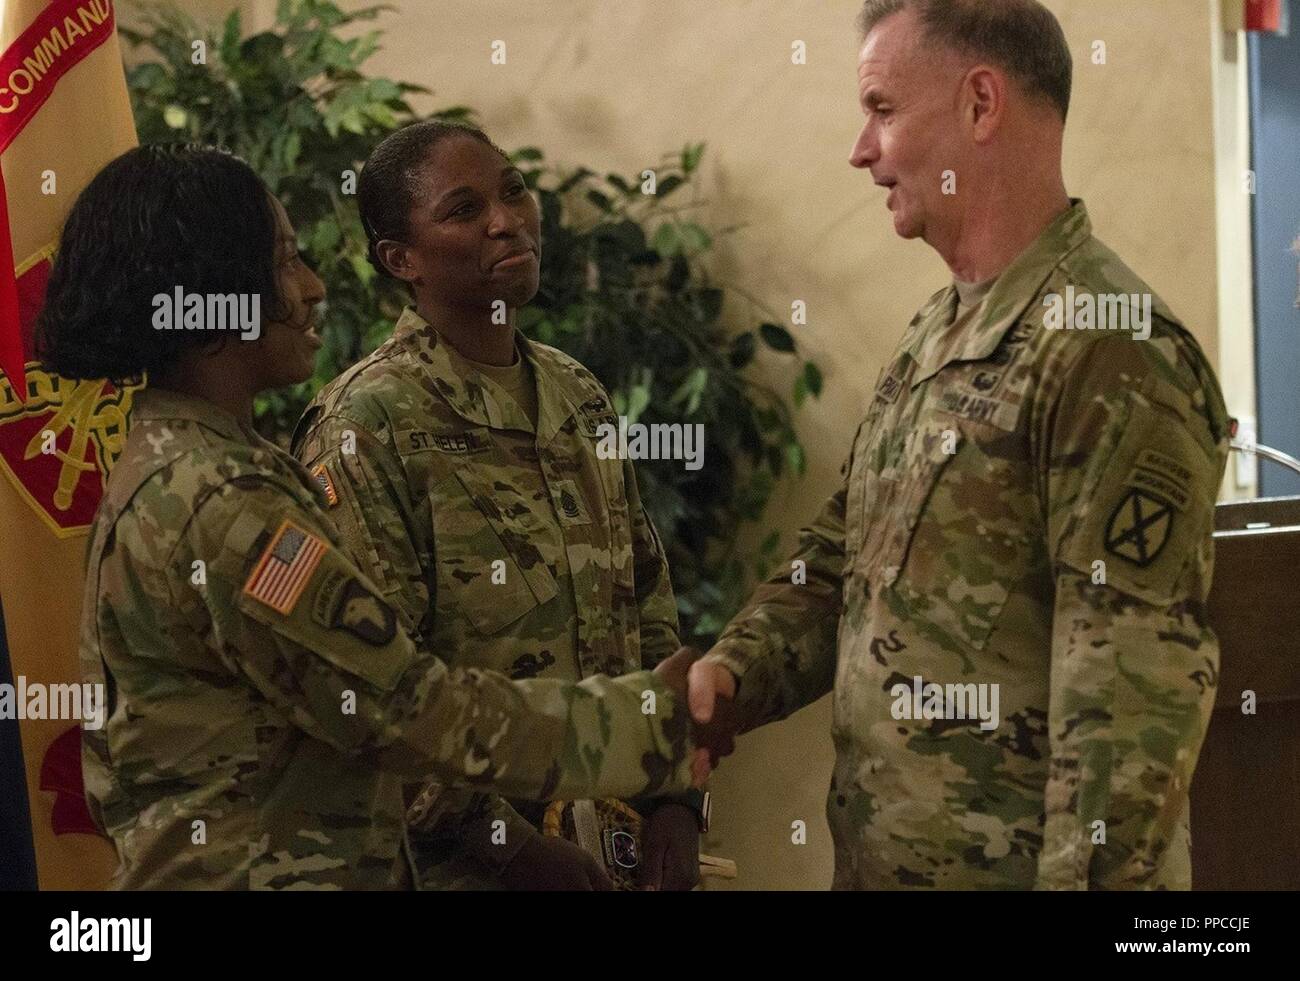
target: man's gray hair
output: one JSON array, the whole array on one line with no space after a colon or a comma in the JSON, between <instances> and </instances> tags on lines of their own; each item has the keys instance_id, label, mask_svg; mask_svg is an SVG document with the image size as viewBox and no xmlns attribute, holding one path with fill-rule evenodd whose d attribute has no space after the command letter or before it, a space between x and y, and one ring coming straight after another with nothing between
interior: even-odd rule
<instances>
[{"instance_id":1,"label":"man's gray hair","mask_svg":"<svg viewBox=\"0 0 1300 981\"><path fill-rule=\"evenodd\" d=\"M1046 98L1057 108L1063 120L1068 114L1072 84L1072 57L1061 25L1053 13L1036 0L866 0L857 22L864 39L885 18L908 9L916 10L927 40L996 65L1015 77L1029 93Z\"/></svg>"}]
</instances>

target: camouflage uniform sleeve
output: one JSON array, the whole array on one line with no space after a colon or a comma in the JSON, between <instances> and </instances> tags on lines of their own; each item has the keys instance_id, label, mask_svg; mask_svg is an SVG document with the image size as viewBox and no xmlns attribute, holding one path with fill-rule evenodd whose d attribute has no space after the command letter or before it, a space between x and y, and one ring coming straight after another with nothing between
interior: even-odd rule
<instances>
[{"instance_id":1,"label":"camouflage uniform sleeve","mask_svg":"<svg viewBox=\"0 0 1300 981\"><path fill-rule=\"evenodd\" d=\"M341 416L328 416L315 425L295 449L299 460L325 485L330 504L328 514L352 556L380 589L385 599L398 610L408 631L418 635L424 632L424 620L433 606L435 582L426 572L415 542L431 534L428 519L423 520L409 493L400 459L365 427Z\"/></svg>"},{"instance_id":2,"label":"camouflage uniform sleeve","mask_svg":"<svg viewBox=\"0 0 1300 981\"><path fill-rule=\"evenodd\" d=\"M393 773L485 787L525 799L675 792L689 786L691 746L686 707L646 671L616 679L598 677L576 684L539 679L515 682L490 671L448 669L438 658L416 647L370 581L332 541L321 514L302 509L273 480L238 477L219 486L198 504L172 557L174 601L210 638L226 668L252 685L274 709L306 733L349 756L367 758ZM195 560L204 561L202 584L191 585Z\"/></svg>"},{"instance_id":3,"label":"camouflage uniform sleeve","mask_svg":"<svg viewBox=\"0 0 1300 981\"><path fill-rule=\"evenodd\" d=\"M1045 828L1036 886L1043 889L1144 888L1158 880L1190 885L1185 843L1189 785L1214 701L1219 651L1205 614L1211 574L1214 501L1226 460L1217 383L1188 341L1167 336L1139 342L1122 336L1064 344L1034 406L1033 430L1055 579L1048 720L1051 756L1045 795Z\"/></svg>"},{"instance_id":4,"label":"camouflage uniform sleeve","mask_svg":"<svg viewBox=\"0 0 1300 981\"><path fill-rule=\"evenodd\" d=\"M680 630L678 614L665 551L656 528L641 500L638 482L632 460L624 462L624 477L629 515L632 522L633 564L636 597L639 612L641 667L651 669L669 657L680 648ZM661 803L678 803L698 813L702 810L703 791L693 789L681 794L631 800L629 804L640 813L648 816Z\"/></svg>"},{"instance_id":5,"label":"camouflage uniform sleeve","mask_svg":"<svg viewBox=\"0 0 1300 981\"><path fill-rule=\"evenodd\" d=\"M641 500L635 469L631 460L625 462L625 484L629 514L632 524L633 567L639 616L642 668L652 668L676 652L680 645L678 614L665 552L658 533Z\"/></svg>"},{"instance_id":6,"label":"camouflage uniform sleeve","mask_svg":"<svg viewBox=\"0 0 1300 981\"><path fill-rule=\"evenodd\" d=\"M436 583L430 562L428 571L414 542L432 538L432 531L411 500L400 459L364 426L335 414L317 420L294 447L300 459L314 474L323 467L334 504L328 512L350 553L382 590L385 601L397 609L407 630L416 636L418 642L430 632L426 620L434 608ZM432 841L457 841L463 849L490 869L502 870L530 838L540 833L501 796L433 782L425 785L411 806L411 836ZM492 845L493 822L505 821L506 845Z\"/></svg>"},{"instance_id":7,"label":"camouflage uniform sleeve","mask_svg":"<svg viewBox=\"0 0 1300 981\"><path fill-rule=\"evenodd\" d=\"M729 669L738 679L737 709L746 729L784 718L831 691L835 674L837 630L842 607L842 576L845 559L845 509L851 460L843 467L844 483L825 505L813 523L800 532L798 548L783 569L757 588L748 605L730 622L706 658ZM807 581L796 582L792 570L802 561Z\"/></svg>"}]
</instances>

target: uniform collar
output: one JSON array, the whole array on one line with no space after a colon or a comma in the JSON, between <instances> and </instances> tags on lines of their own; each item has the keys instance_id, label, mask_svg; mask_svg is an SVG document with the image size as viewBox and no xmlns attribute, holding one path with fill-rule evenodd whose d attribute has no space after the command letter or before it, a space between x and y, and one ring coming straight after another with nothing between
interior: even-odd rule
<instances>
[{"instance_id":1,"label":"uniform collar","mask_svg":"<svg viewBox=\"0 0 1300 981\"><path fill-rule=\"evenodd\" d=\"M231 442L246 445L265 452L297 475L319 505L325 506L324 491L302 463L250 427L246 427L231 414L206 399L166 389L147 387L133 394L130 422L131 432L142 431L145 423L190 422ZM195 445L189 440L179 440L172 446L168 441L173 437L168 433L158 435L144 432L144 442L149 448L138 450L151 462L145 465L154 470L181 455Z\"/></svg>"},{"instance_id":2,"label":"uniform collar","mask_svg":"<svg viewBox=\"0 0 1300 981\"><path fill-rule=\"evenodd\" d=\"M412 307L406 307L394 329L394 340L412 353L432 382L436 391L459 416L476 425L535 433L539 444L549 442L564 424L590 396L572 372L557 371L541 350L516 329L514 337L517 348L532 368L538 395L538 422L536 428L504 389L463 357Z\"/></svg>"},{"instance_id":3,"label":"uniform collar","mask_svg":"<svg viewBox=\"0 0 1300 981\"><path fill-rule=\"evenodd\" d=\"M951 363L984 360L993 354L1010 328L1020 321L1055 268L1092 238L1092 227L1084 201L1071 198L1071 207L1056 219L1040 235L995 281L979 308L975 319L963 329L963 336L956 344L943 344L934 349L935 353L925 352L910 384L915 387ZM951 285L937 300L937 309L952 312L957 302L957 289Z\"/></svg>"},{"instance_id":4,"label":"uniform collar","mask_svg":"<svg viewBox=\"0 0 1300 981\"><path fill-rule=\"evenodd\" d=\"M147 387L134 394L130 420L132 427L146 421L189 421L213 431L227 439L238 442L261 444L263 440L256 432L246 428L232 415L207 399L167 389Z\"/></svg>"}]
</instances>

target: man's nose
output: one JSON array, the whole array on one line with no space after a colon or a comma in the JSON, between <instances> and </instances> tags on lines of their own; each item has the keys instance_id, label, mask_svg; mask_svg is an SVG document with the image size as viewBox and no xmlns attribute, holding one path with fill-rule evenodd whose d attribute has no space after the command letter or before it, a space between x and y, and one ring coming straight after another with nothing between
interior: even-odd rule
<instances>
[{"instance_id":1,"label":"man's nose","mask_svg":"<svg viewBox=\"0 0 1300 981\"><path fill-rule=\"evenodd\" d=\"M879 159L879 148L870 124L868 122L862 129L853 147L850 158L850 162L853 167L860 169L866 169Z\"/></svg>"}]
</instances>

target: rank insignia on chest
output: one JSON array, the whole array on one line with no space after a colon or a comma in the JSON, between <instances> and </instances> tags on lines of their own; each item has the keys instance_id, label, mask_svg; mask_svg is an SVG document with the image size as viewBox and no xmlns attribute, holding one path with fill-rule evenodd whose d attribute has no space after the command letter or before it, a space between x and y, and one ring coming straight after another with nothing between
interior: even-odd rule
<instances>
[{"instance_id":1,"label":"rank insignia on chest","mask_svg":"<svg viewBox=\"0 0 1300 981\"><path fill-rule=\"evenodd\" d=\"M1142 567L1147 567L1156 560L1169 538L1174 519L1174 506L1133 487L1122 499L1110 517L1107 528L1105 546L1108 552Z\"/></svg>"},{"instance_id":2,"label":"rank insignia on chest","mask_svg":"<svg viewBox=\"0 0 1300 981\"><path fill-rule=\"evenodd\" d=\"M568 525L582 525L589 524L591 519L581 495L574 481L568 480L552 482L552 493L558 515L562 523Z\"/></svg>"},{"instance_id":3,"label":"rank insignia on chest","mask_svg":"<svg viewBox=\"0 0 1300 981\"><path fill-rule=\"evenodd\" d=\"M903 379L890 373L880 384L876 392L876 398L888 404L896 402L903 389Z\"/></svg>"},{"instance_id":4,"label":"rank insignia on chest","mask_svg":"<svg viewBox=\"0 0 1300 981\"><path fill-rule=\"evenodd\" d=\"M245 594L285 615L291 613L320 561L329 548L325 541L286 519L259 557L243 590Z\"/></svg>"},{"instance_id":5,"label":"rank insignia on chest","mask_svg":"<svg viewBox=\"0 0 1300 981\"><path fill-rule=\"evenodd\" d=\"M338 504L339 498L326 464L321 463L311 470L311 475L320 487L325 497L328 506L333 507Z\"/></svg>"}]
</instances>

